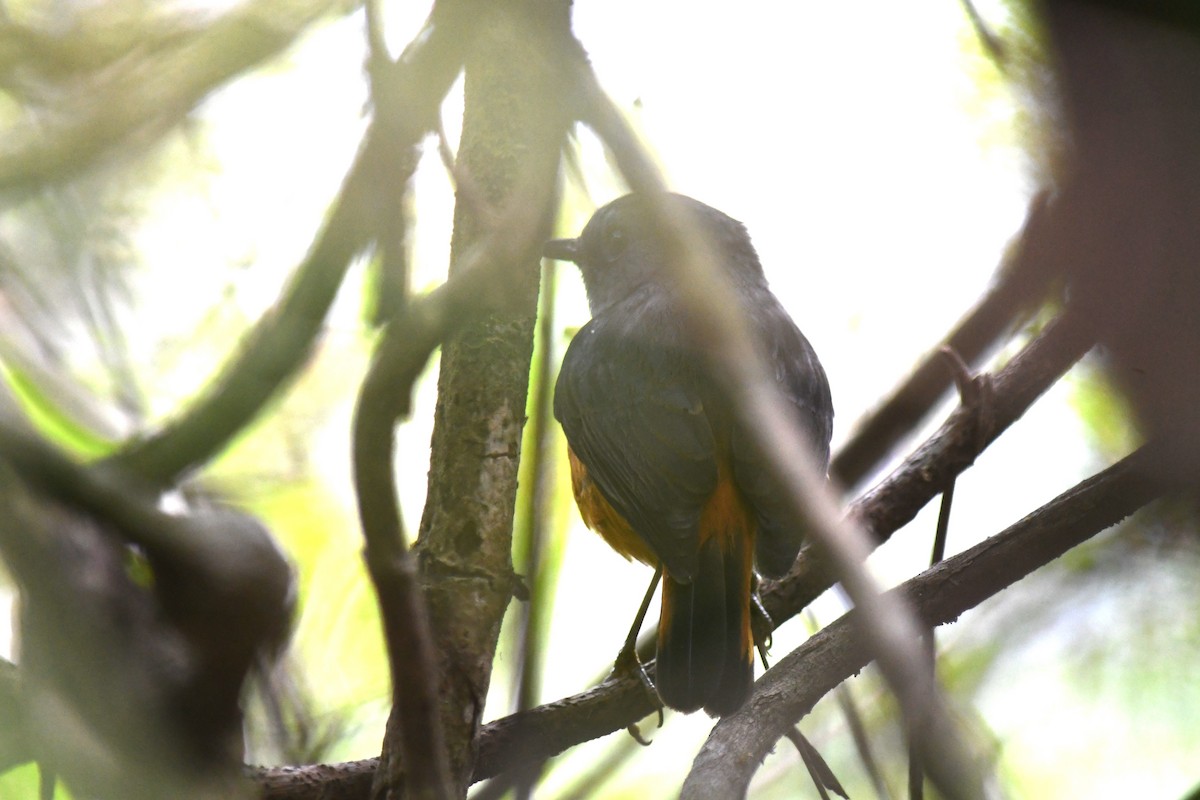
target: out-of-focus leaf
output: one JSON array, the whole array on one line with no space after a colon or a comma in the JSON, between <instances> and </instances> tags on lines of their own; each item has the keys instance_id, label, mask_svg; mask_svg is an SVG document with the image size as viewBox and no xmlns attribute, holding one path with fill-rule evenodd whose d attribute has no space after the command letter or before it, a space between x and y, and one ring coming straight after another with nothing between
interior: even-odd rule
<instances>
[{"instance_id":1,"label":"out-of-focus leaf","mask_svg":"<svg viewBox=\"0 0 1200 800\"><path fill-rule=\"evenodd\" d=\"M1093 441L1093 446L1106 458L1120 457L1136 448L1140 440L1132 409L1124 396L1116 389L1103 371L1094 367L1080 371L1073 383L1072 402Z\"/></svg>"},{"instance_id":2,"label":"out-of-focus leaf","mask_svg":"<svg viewBox=\"0 0 1200 800\"><path fill-rule=\"evenodd\" d=\"M28 763L0 775L0 797L16 800L32 800L38 797L39 785L39 773L37 765L33 763ZM58 787L54 795L57 800L62 800L69 797L69 793L63 787Z\"/></svg>"},{"instance_id":3,"label":"out-of-focus leaf","mask_svg":"<svg viewBox=\"0 0 1200 800\"><path fill-rule=\"evenodd\" d=\"M101 458L115 451L116 441L99 430L105 425L100 416L87 402L80 392L74 391L65 386L63 380L43 370L35 377L30 370L4 358L0 363L0 373L33 426L57 444L85 458Z\"/></svg>"}]
</instances>

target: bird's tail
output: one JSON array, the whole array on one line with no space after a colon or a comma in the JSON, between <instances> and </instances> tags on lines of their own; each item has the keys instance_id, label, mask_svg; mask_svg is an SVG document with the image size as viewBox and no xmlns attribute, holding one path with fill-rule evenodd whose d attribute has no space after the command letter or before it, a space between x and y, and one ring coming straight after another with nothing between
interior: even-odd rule
<instances>
[{"instance_id":1,"label":"bird's tail","mask_svg":"<svg viewBox=\"0 0 1200 800\"><path fill-rule=\"evenodd\" d=\"M724 484L730 496L724 497L721 488L702 516L698 569L692 580L684 584L665 574L664 579L655 677L660 697L667 706L687 713L702 708L712 716L721 716L739 709L750 693L753 680L754 643L750 623L750 606L753 550L753 524L731 484Z\"/></svg>"}]
</instances>

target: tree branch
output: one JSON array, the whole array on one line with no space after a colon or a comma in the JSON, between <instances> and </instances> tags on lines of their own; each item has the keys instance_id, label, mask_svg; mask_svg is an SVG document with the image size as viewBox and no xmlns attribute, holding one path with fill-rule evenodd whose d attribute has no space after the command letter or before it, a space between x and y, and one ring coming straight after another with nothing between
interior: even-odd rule
<instances>
[{"instance_id":1,"label":"tree branch","mask_svg":"<svg viewBox=\"0 0 1200 800\"><path fill-rule=\"evenodd\" d=\"M1148 469L1155 458L1150 448L1144 448L1102 472L1087 479L1002 532L905 582L891 593L904 595L929 627L953 622L959 615L1101 531L1107 529L1163 493L1165 487L1147 480ZM825 628L779 662L757 683L751 700L740 711L720 720L697 756L683 789L683 797L743 797L752 775L784 730L808 713L818 700L870 662L870 646L853 610Z\"/></svg>"},{"instance_id":2,"label":"tree branch","mask_svg":"<svg viewBox=\"0 0 1200 800\"><path fill-rule=\"evenodd\" d=\"M169 485L183 473L216 455L266 404L303 364L353 257L364 248L380 228L376 209L389 205L375 200L399 191L416 168L419 139L436 124L437 109L461 68L462 53L472 39L455 2L439 3L422 32L404 52L386 82L389 108L404 108L405 118L374 119L326 222L277 305L260 320L237 353L201 397L164 428L130 445L113 458L120 468L158 485Z\"/></svg>"},{"instance_id":3,"label":"tree branch","mask_svg":"<svg viewBox=\"0 0 1200 800\"><path fill-rule=\"evenodd\" d=\"M912 373L873 410L857 421L849 438L834 458L830 467L831 476L847 490L852 489L886 459L907 434L916 429L954 385L939 356L941 347L950 347L969 364L975 363L1006 336L1022 317L1045 299L1054 270L1036 244L1046 224L1048 194L1042 191L1032 200L1019 238L1008 250L991 284L984 294L943 340L921 359Z\"/></svg>"},{"instance_id":4,"label":"tree branch","mask_svg":"<svg viewBox=\"0 0 1200 800\"><path fill-rule=\"evenodd\" d=\"M553 180L542 171L538 180L525 180L486 235L465 253L447 283L412 305L387 327L363 385L354 417L354 475L360 518L367 541L366 556L370 574L378 592L388 646L398 719L413 722L404 763L419 765L408 777L417 785L447 785L449 773L421 775L420 769L430 767L446 753L436 709L435 663L428 613L417 586L400 515L394 468L394 427L396 419L409 413L413 385L435 347L464 322L487 310L527 253L539 242L546 206L545 180Z\"/></svg>"},{"instance_id":5,"label":"tree branch","mask_svg":"<svg viewBox=\"0 0 1200 800\"><path fill-rule=\"evenodd\" d=\"M849 510L880 545L907 523L955 477L965 470L1093 345L1084 321L1069 312L1053 321L990 380L991 390L985 407L961 406L889 476L853 503ZM788 576L778 581L766 581L761 588L762 600L770 616L777 624L796 615L837 581L829 565L810 548L804 548Z\"/></svg>"},{"instance_id":6,"label":"tree branch","mask_svg":"<svg viewBox=\"0 0 1200 800\"><path fill-rule=\"evenodd\" d=\"M548 52L547 41L568 28L566 6L548 14L535 2L515 2L489 8L477 44L467 56L465 117L461 159L492 205L502 205L506 213L478 218L458 202L449 279L437 302L458 314L423 320L429 325L414 338L404 325L390 325L364 385L355 419L355 481L368 548L368 565L380 596L393 676L394 703L373 791L430 791L429 762L448 757L449 771L435 780L453 795L464 794L471 770L482 699L486 695L500 622L512 594L511 527L540 266L539 244L549 232L558 156L567 125L561 78L543 58L518 62L517 53ZM406 549L396 501L392 451L395 419L407 406L413 375L451 325L463 330L444 347L432 445L429 492L418 545L423 602ZM478 264L484 260L496 265L485 276ZM436 651L430 647L430 632L436 633ZM438 742L438 725L447 731Z\"/></svg>"}]
</instances>

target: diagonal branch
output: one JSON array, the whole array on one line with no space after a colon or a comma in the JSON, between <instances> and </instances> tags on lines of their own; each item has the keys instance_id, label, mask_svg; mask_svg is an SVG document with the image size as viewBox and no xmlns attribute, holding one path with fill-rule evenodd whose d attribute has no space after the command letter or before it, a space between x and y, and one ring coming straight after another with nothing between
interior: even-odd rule
<instances>
[{"instance_id":1,"label":"diagonal branch","mask_svg":"<svg viewBox=\"0 0 1200 800\"><path fill-rule=\"evenodd\" d=\"M380 185L379 175L387 175L390 181L408 181L416 167L418 142L436 121L436 110L460 70L463 51L470 41L463 14L437 10L455 3L440 3L424 29L402 55L385 83L392 98L386 106L405 110L404 121L391 116L373 121L325 224L277 305L260 320L241 348L198 400L161 430L131 444L114 458L125 471L164 486L215 455L254 418L303 364L351 262L377 232L376 198L401 190L401 185ZM390 168L400 159L403 171Z\"/></svg>"},{"instance_id":2,"label":"diagonal branch","mask_svg":"<svg viewBox=\"0 0 1200 800\"><path fill-rule=\"evenodd\" d=\"M880 545L907 523L954 478L967 468L1092 346L1081 319L1072 314L1065 314L1054 321L990 379L991 391L986 406L987 419L979 418L985 408L963 405L887 478L856 501L849 509ZM762 597L765 608L777 624L796 615L838 580L828 564L810 548L804 548L787 578L763 584Z\"/></svg>"},{"instance_id":3,"label":"diagonal branch","mask_svg":"<svg viewBox=\"0 0 1200 800\"><path fill-rule=\"evenodd\" d=\"M1148 467L1154 459L1153 448L1147 446L1100 473L1084 481L1000 533L922 573L892 591L905 596L928 626L943 625L1099 532L1114 525L1160 495L1166 487L1147 480ZM752 700L737 713L721 719L698 754L684 787L683 796L742 797L755 770L783 732L810 711L818 700L870 662L870 646L857 622L857 609L835 621L783 659L757 682ZM727 758L729 752L738 752L738 759Z\"/></svg>"},{"instance_id":4,"label":"diagonal branch","mask_svg":"<svg viewBox=\"0 0 1200 800\"><path fill-rule=\"evenodd\" d=\"M839 580L854 603L884 675L903 712L917 748L935 784L950 798L987 797L981 770L968 753L917 644L918 630L914 617L900 597L883 595L863 565L872 548L866 532L852 519L843 519L821 472L807 455L810 450L754 345L737 304L721 302L733 291L713 258L703 234L663 204L649 207L670 256L665 263L673 270L681 307L700 350L708 354L709 362L750 442L784 487L790 524L803 527L816 549L833 565ZM577 75L585 103L584 118L612 151L618 166L633 190L650 197L666 191L661 177L616 108L599 87L592 70L581 64Z\"/></svg>"},{"instance_id":5,"label":"diagonal branch","mask_svg":"<svg viewBox=\"0 0 1200 800\"><path fill-rule=\"evenodd\" d=\"M975 363L1006 336L1022 317L1045 299L1054 272L1046 262L1046 256L1036 245L1047 223L1047 192L1034 196L1018 240L1011 246L998 269L993 283L941 343L922 358L910 375L873 410L857 421L849 438L834 458L830 468L831 476L846 489L851 489L868 477L906 436L920 424L952 387L953 383L939 357L940 347L950 347L968 363Z\"/></svg>"}]
</instances>

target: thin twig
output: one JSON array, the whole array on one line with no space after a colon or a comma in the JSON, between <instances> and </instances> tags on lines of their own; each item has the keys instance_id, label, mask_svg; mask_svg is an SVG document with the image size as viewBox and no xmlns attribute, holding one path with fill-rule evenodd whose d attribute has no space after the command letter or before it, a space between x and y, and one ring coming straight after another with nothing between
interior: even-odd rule
<instances>
[{"instance_id":1,"label":"thin twig","mask_svg":"<svg viewBox=\"0 0 1200 800\"><path fill-rule=\"evenodd\" d=\"M791 741L798 752L811 780L817 789L822 800L830 800L828 791L832 791L842 797L847 798L846 792L822 756L797 727L792 727L784 730L784 737Z\"/></svg>"},{"instance_id":2,"label":"thin twig","mask_svg":"<svg viewBox=\"0 0 1200 800\"><path fill-rule=\"evenodd\" d=\"M532 443L532 488L526 508L526 522L521 533L525 548L525 557L522 571L530 585L530 596L520 610L519 642L520 654L517 671L516 712L524 711L536 706L541 691L546 652L543 629L553 604L551 576L544 560L553 489L555 460L551 427L553 423L552 402L554 366L557 362L554 345L555 321L556 267L553 261L548 261L543 268L538 333L541 349L536 363L529 424ZM530 800L541 768L532 766L520 774L514 793L515 800Z\"/></svg>"},{"instance_id":3,"label":"thin twig","mask_svg":"<svg viewBox=\"0 0 1200 800\"><path fill-rule=\"evenodd\" d=\"M956 481L952 478L943 493L936 525L935 535L930 562L930 566L934 566L944 559L947 534ZM915 750L910 745L908 754L909 762L909 800L922 800L924 796L924 771ZM936 663L936 632L931 628L924 632L923 639L930 670L934 672Z\"/></svg>"},{"instance_id":4,"label":"thin twig","mask_svg":"<svg viewBox=\"0 0 1200 800\"><path fill-rule=\"evenodd\" d=\"M968 368L957 352L945 345L940 351L949 365L960 394L961 403L968 407L975 405L982 415L988 412L981 406L990 400L990 393L983 390L988 384L985 378L976 379L971 376ZM936 527L930 562L933 567L944 559L950 517L956 481L952 476L943 491ZM924 800L924 771L919 756L910 744L908 748L909 770L909 800ZM925 631L923 636L929 668L936 677L936 632L930 628Z\"/></svg>"},{"instance_id":5,"label":"thin twig","mask_svg":"<svg viewBox=\"0 0 1200 800\"><path fill-rule=\"evenodd\" d=\"M850 732L856 753L875 790L877 797L881 800L888 800L890 796L876 757L860 711L855 700L849 683L842 683L834 693L840 710ZM809 636L814 635L821 627L814 612L810 608L805 611L804 617Z\"/></svg>"},{"instance_id":6,"label":"thin twig","mask_svg":"<svg viewBox=\"0 0 1200 800\"><path fill-rule=\"evenodd\" d=\"M949 347L968 363L975 363L1004 339L1020 320L1046 298L1053 270L1034 240L1043 235L1046 223L1048 194L1042 191L1031 200L1024 225L1014 245L1010 247L986 292L945 337L941 346L935 347L921 359L908 377L880 402L876 408L857 421L849 438L833 458L830 469L831 476L846 489L853 489L881 465L906 436L914 432L952 386L951 375L946 372L940 352L941 347Z\"/></svg>"},{"instance_id":7,"label":"thin twig","mask_svg":"<svg viewBox=\"0 0 1200 800\"><path fill-rule=\"evenodd\" d=\"M891 795L870 742L861 714L848 683L842 683L835 691L835 698L846 721L859 758L867 774L878 800L890 800Z\"/></svg>"}]
</instances>

